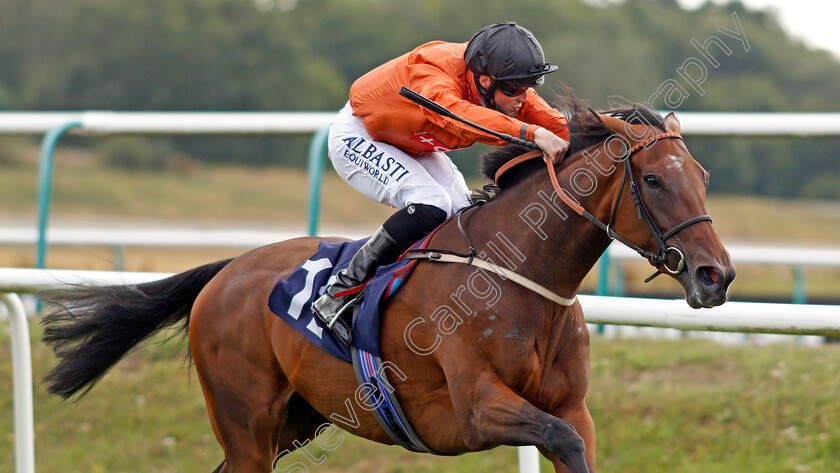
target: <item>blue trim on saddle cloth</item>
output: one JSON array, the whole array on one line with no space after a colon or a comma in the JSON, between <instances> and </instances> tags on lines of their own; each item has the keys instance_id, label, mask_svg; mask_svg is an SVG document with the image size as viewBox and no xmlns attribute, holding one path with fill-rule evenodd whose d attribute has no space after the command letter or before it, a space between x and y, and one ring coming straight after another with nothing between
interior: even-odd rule
<instances>
[{"instance_id":1,"label":"blue trim on saddle cloth","mask_svg":"<svg viewBox=\"0 0 840 473\"><path fill-rule=\"evenodd\" d=\"M328 330L321 320L312 313L311 305L315 298L319 297L334 280L334 276L339 270L348 266L352 257L368 238L356 241L337 243L321 242L316 252L290 275L276 284L268 299L268 305L271 311L298 331L314 344L331 355L348 363L352 362L350 348L339 341L332 331ZM412 261L400 261L380 268L364 288L364 299L352 331L352 345L381 357L380 340L379 306L388 290L391 295L402 282L394 283L394 272L408 265ZM398 278L406 278L405 274L401 274Z\"/></svg>"},{"instance_id":2,"label":"blue trim on saddle cloth","mask_svg":"<svg viewBox=\"0 0 840 473\"><path fill-rule=\"evenodd\" d=\"M386 370L389 369L404 376L395 365L390 366L382 362L381 358L357 348L352 348L353 366L360 386L366 386L366 401L380 424L392 439L397 443L410 451L430 453L438 455L460 455L458 454L447 454L436 451L425 444L416 433L406 417L396 396L395 391L388 379Z\"/></svg>"},{"instance_id":3,"label":"blue trim on saddle cloth","mask_svg":"<svg viewBox=\"0 0 840 473\"><path fill-rule=\"evenodd\" d=\"M426 445L413 430L400 405L386 372L389 368L401 374L395 366L389 366L381 361L379 311L387 298L393 296L409 276L418 260L401 260L378 269L375 275L364 288L364 299L359 310L352 332L352 347L345 346L311 311L311 303L324 292L338 271L348 266L351 258L367 239L354 242L333 243L321 242L315 254L306 261L288 277L278 282L269 297L268 304L272 312L304 335L315 345L335 357L353 365L359 385L367 385L369 406L374 406L373 413L382 427L394 441L410 451L431 453L438 455L453 455L435 451ZM426 247L430 234L411 248Z\"/></svg>"}]
</instances>

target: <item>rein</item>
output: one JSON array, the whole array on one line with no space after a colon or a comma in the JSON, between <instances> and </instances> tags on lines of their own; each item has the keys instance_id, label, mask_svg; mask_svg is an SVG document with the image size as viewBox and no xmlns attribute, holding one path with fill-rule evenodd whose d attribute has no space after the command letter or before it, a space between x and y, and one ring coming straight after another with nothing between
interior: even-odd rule
<instances>
[{"instance_id":1,"label":"rein","mask_svg":"<svg viewBox=\"0 0 840 473\"><path fill-rule=\"evenodd\" d=\"M589 213L560 186L551 159L545 159L552 184L556 192L563 202L576 212L606 232L609 238L620 242L655 264L658 270L644 281L649 282L662 273L657 267L662 266L672 275L680 274L685 268L685 256L678 248L667 246L666 240L685 228L701 221L713 221L710 215L699 215L677 225L665 233L661 232L641 196L635 175L632 171L631 156L643 148L661 139L683 139L679 133L665 132L653 136L637 144L626 151L623 159L625 171L609 223L604 224ZM629 175L630 191L641 218L643 217L658 245L658 253L654 254L633 244L616 233L613 229L618 208ZM520 163L543 155L536 143L491 130L460 117L441 105L404 86L400 90L400 95L436 113L453 119L507 142L523 145L535 150L513 159L501 167L494 177L497 183L500 176L506 171ZM431 252L436 251L456 256L457 262L472 264L476 261L475 251L461 223L462 209L458 215L458 228L469 244L469 254L461 254L447 250L409 250L402 256L417 259L435 260L429 257ZM668 255L673 251L680 257L675 269L668 266ZM522 277L528 284L519 283L534 290L539 285ZM560 297L548 291L552 296L572 302L575 300ZM590 109L593 114L598 114Z\"/></svg>"},{"instance_id":2,"label":"rein","mask_svg":"<svg viewBox=\"0 0 840 473\"><path fill-rule=\"evenodd\" d=\"M681 134L668 132L655 135L637 144L626 151L623 159L625 170L609 223L605 224L593 216L560 186L552 160L546 158L541 150L532 151L512 159L499 168L494 177L495 182L507 171L519 164L541 157L545 160L550 180L557 194L563 202L578 214L606 232L610 239L618 241L658 266L662 266L672 275L680 274L685 268L685 256L678 248L666 245L666 240L693 224L705 221L713 221L710 215L700 215L687 220L663 233L654 222L653 217L641 196L630 158L644 147L661 139L682 139ZM457 263L475 266L485 270L492 270L504 278L529 289L551 301L564 306L573 305L577 297L568 298L560 296L541 285L512 271L505 270L494 264L475 257L476 251L462 225L461 217L465 211L480 203L476 203L460 211L457 216L458 229L465 238L469 247L468 253L464 254L450 250L438 249L425 249L409 250L403 255L403 259L414 259L423 261ZM629 177L630 191L640 215L644 219L659 247L657 253L650 252L630 242L621 236L613 229L617 212L624 189ZM667 255L672 252L676 253L680 258L675 268L669 267ZM643 282L648 283L663 272L658 270Z\"/></svg>"},{"instance_id":3,"label":"rein","mask_svg":"<svg viewBox=\"0 0 840 473\"><path fill-rule=\"evenodd\" d=\"M593 216L569 195L559 184L554 166L551 160L546 158L540 150L531 151L511 160L500 168L494 177L497 183L503 173L516 165L526 161L543 156L546 163L549 176L556 193L564 203L578 214L606 232L610 239L616 240L635 251L643 257L654 263L657 267L661 266L672 275L680 274L685 268L685 256L677 247L666 245L666 240L682 230L696 223L704 221L713 221L710 215L699 215L683 222L663 233L655 223L651 213L641 196L637 180L633 172L630 157L641 149L661 139L682 139L681 134L668 132L655 135L639 143L627 150L622 159L625 165L625 173L622 178L622 183L617 196L609 223L605 224ZM644 249L630 242L615 232L614 225L620 201L625 187L629 175L630 191L640 215L644 220L658 244L658 253L654 253ZM673 252L680 256L675 268L671 268L668 264L668 255ZM658 268L655 273L646 279L645 283L649 282L662 273Z\"/></svg>"}]
</instances>

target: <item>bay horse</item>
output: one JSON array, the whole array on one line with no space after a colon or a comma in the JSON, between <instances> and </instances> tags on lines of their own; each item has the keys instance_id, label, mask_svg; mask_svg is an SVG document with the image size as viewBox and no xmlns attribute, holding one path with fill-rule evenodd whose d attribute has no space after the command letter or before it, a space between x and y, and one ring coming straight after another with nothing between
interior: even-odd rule
<instances>
[{"instance_id":1,"label":"bay horse","mask_svg":"<svg viewBox=\"0 0 840 473\"><path fill-rule=\"evenodd\" d=\"M679 136L680 124L672 112L665 117L640 105L599 114L587 109L573 97L567 112L572 139L567 158L548 169L540 159L524 162L497 176L497 171L523 150L513 145L483 159L483 173L497 180L495 193L436 231L430 247L464 250L467 235L478 256L487 256L569 300L571 305L560 305L502 277L464 264L422 262L383 310L381 325L382 356L400 373L391 380L406 415L420 439L437 452L451 454L480 451L502 445L536 445L559 472L587 473L595 470L595 428L585 400L589 377L589 335L580 304L574 299L585 276L615 237L634 247L658 269L681 283L687 303L694 308L722 305L736 270L704 210L709 175L692 157ZM60 363L44 378L50 392L66 398L83 395L135 345L163 327L182 325L189 333L190 349L204 395L213 431L225 454L217 472L270 473L278 456L303 445L336 424L352 434L385 444L394 444L359 396L357 380L350 365L318 349L269 310L266 301L275 284L313 255L323 238L305 237L256 248L239 257L202 266L159 281L129 286L83 287L51 296L59 309L44 317L45 341L55 349ZM551 184L554 171L560 187Z\"/></svg>"}]
</instances>

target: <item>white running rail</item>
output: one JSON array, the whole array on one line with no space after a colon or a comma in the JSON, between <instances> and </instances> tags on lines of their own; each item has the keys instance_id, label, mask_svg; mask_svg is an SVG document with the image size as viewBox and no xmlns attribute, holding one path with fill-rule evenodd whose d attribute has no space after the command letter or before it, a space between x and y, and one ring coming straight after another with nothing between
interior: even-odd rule
<instances>
[{"instance_id":1,"label":"white running rail","mask_svg":"<svg viewBox=\"0 0 840 473\"><path fill-rule=\"evenodd\" d=\"M692 310L681 300L665 300L579 295L588 323L603 324L618 324L729 332L838 336L840 332L840 306L733 302L711 309ZM20 300L15 293L28 293L77 285L137 284L167 277L170 273L145 273L96 271L47 270L0 268L0 292L3 301L9 309L12 331L16 451L16 473L34 473L34 451L31 355L27 322ZM539 472L539 459L536 447L519 447L520 472Z\"/></svg>"},{"instance_id":2,"label":"white running rail","mask_svg":"<svg viewBox=\"0 0 840 473\"><path fill-rule=\"evenodd\" d=\"M95 133L184 134L265 134L298 132L312 133L329 124L337 112L145 112L82 111L78 112L0 112L0 134L42 134L65 123L76 122L81 124L80 130ZM761 137L766 136L807 137L840 136L840 113L728 112L677 112L683 134L689 136L746 136Z\"/></svg>"}]
</instances>

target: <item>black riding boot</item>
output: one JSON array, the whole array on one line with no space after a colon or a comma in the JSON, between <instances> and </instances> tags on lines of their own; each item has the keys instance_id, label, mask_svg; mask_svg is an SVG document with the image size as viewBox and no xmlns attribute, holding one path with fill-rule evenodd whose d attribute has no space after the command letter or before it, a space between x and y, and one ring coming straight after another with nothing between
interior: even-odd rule
<instances>
[{"instance_id":1,"label":"black riding boot","mask_svg":"<svg viewBox=\"0 0 840 473\"><path fill-rule=\"evenodd\" d=\"M358 293L350 294L339 298L335 295L356 287L373 275L379 266L389 263L399 255L397 244L384 227L380 227L374 234L357 252L351 260L348 267L338 272L334 284L328 288L326 292L312 304L312 310L320 319L330 327L338 311L358 295Z\"/></svg>"},{"instance_id":2,"label":"black riding boot","mask_svg":"<svg viewBox=\"0 0 840 473\"><path fill-rule=\"evenodd\" d=\"M349 294L339 298L336 295L358 286L374 274L379 266L392 263L399 255L445 220L447 213L436 207L423 204L412 204L392 215L357 252L353 257L348 267L338 272L336 281L325 293L312 304L312 310L330 329L334 325L337 314L359 294Z\"/></svg>"}]
</instances>

